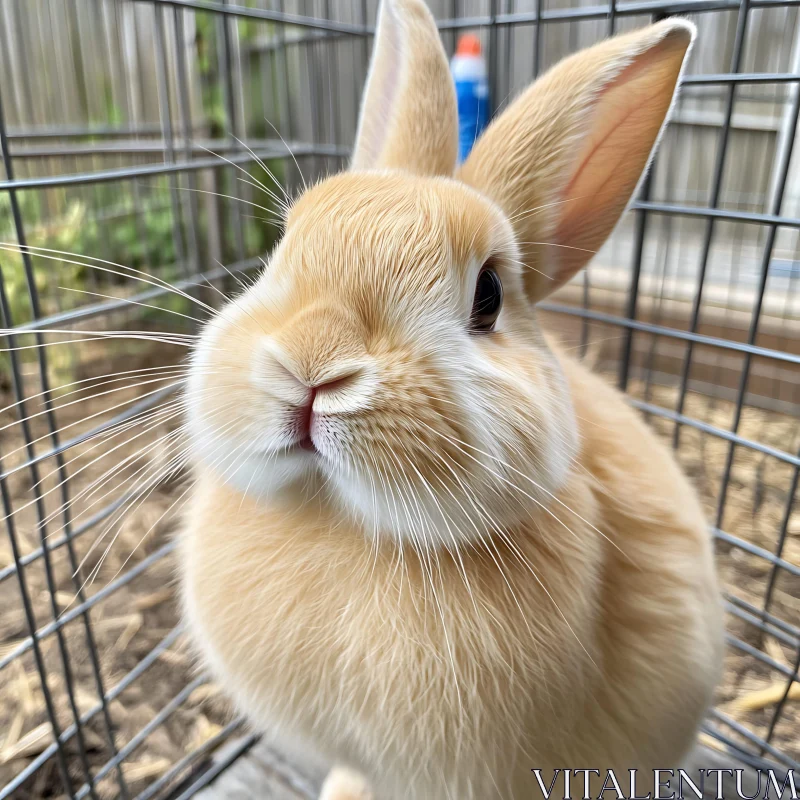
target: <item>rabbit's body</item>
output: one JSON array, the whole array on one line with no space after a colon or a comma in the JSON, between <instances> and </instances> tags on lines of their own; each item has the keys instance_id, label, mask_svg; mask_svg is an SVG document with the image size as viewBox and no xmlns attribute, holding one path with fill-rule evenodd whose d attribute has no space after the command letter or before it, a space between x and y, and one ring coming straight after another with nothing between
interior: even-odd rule
<instances>
[{"instance_id":1,"label":"rabbit's body","mask_svg":"<svg viewBox=\"0 0 800 800\"><path fill-rule=\"evenodd\" d=\"M182 564L186 614L198 648L243 712L261 728L300 739L369 776L378 800L517 799L535 796L533 769L645 770L680 766L711 697L721 659L720 609L710 541L697 499L669 453L613 390L575 361L555 354L538 327L534 306L541 297L570 278L608 236L634 188L666 116L693 31L675 19L610 40L557 65L511 105L479 140L466 163L456 172L456 105L446 59L433 21L422 0L383 0L352 170L311 187L287 210L286 233L260 278L209 322L194 352L186 402L197 478L183 539ZM362 791L329 785L325 800L348 800Z\"/></svg>"},{"instance_id":2,"label":"rabbit's body","mask_svg":"<svg viewBox=\"0 0 800 800\"><path fill-rule=\"evenodd\" d=\"M465 549L458 557L432 552L424 562L410 546L401 556L395 543L377 547L365 532L342 522L319 503L292 510L265 507L208 478L200 480L184 546L186 608L196 639L241 710L267 730L313 742L331 758L360 767L372 780L378 798L531 798L536 786L530 768L641 768L643 793L648 769L681 766L717 679L721 657L720 614L709 535L695 497L669 453L616 392L578 363L562 356L582 437L579 456L559 497L513 533L512 545L497 540L492 550Z\"/></svg>"}]
</instances>

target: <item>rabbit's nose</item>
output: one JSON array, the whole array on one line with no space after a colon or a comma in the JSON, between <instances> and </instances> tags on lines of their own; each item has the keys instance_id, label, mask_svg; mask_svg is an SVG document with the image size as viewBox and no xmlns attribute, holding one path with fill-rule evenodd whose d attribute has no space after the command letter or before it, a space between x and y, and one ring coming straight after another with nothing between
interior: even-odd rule
<instances>
[{"instance_id":1,"label":"rabbit's nose","mask_svg":"<svg viewBox=\"0 0 800 800\"><path fill-rule=\"evenodd\" d=\"M312 413L343 413L356 411L369 407L377 382L377 374L374 363L370 357L338 358L309 370L274 339L268 338L262 343L267 359L260 359L256 369L259 373L258 380L270 393L276 395L308 416L309 421Z\"/></svg>"},{"instance_id":2,"label":"rabbit's nose","mask_svg":"<svg viewBox=\"0 0 800 800\"><path fill-rule=\"evenodd\" d=\"M315 446L312 431L314 425L315 413L351 407L352 401L359 391L358 386L361 376L359 369L348 374L309 386L306 401L296 412L295 424L300 441L299 445L305 449L314 450ZM331 402L331 393L335 396ZM320 405L325 408L320 409Z\"/></svg>"},{"instance_id":3,"label":"rabbit's nose","mask_svg":"<svg viewBox=\"0 0 800 800\"><path fill-rule=\"evenodd\" d=\"M345 413L368 409L371 405L377 384L377 374L374 363L367 359L334 365L334 370L328 373L316 384L311 387L313 394L311 401L313 411L320 414L331 413Z\"/></svg>"}]
</instances>

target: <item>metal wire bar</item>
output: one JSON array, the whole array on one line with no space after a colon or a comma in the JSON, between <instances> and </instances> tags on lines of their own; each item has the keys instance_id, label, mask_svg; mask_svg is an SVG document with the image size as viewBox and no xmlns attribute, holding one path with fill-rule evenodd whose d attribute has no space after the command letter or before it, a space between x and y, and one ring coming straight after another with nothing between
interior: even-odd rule
<instances>
[{"instance_id":1,"label":"metal wire bar","mask_svg":"<svg viewBox=\"0 0 800 800\"><path fill-rule=\"evenodd\" d=\"M709 205L712 210L719 206L735 101L737 84L732 83L727 86L726 101L722 126L720 130ZM693 334L697 329L701 314L706 273L714 234L714 217L709 217L706 222L692 310L689 323L689 329ZM738 11L737 24L729 72L735 75L740 71L744 50L744 46L750 8L749 0L742 0ZM688 341L681 371L678 402L676 410L678 417L682 417L692 363L693 343ZM673 432L673 447L678 449L681 424L677 420Z\"/></svg>"},{"instance_id":2,"label":"metal wire bar","mask_svg":"<svg viewBox=\"0 0 800 800\"><path fill-rule=\"evenodd\" d=\"M617 316L598 311L574 307L552 302L538 304L540 310L573 316L584 317L593 321L620 327L629 327L636 330L678 340L689 341L711 347L743 353L792 364L800 364L800 355L783 351L760 347L754 344L741 342L703 335Z\"/></svg>"},{"instance_id":3,"label":"metal wire bar","mask_svg":"<svg viewBox=\"0 0 800 800\"><path fill-rule=\"evenodd\" d=\"M251 733L238 744L225 758L220 760L204 773L174 800L188 800L201 790L207 786L228 768L249 751L259 740L260 736ZM309 800L313 800L313 795L308 795Z\"/></svg>"},{"instance_id":4,"label":"metal wire bar","mask_svg":"<svg viewBox=\"0 0 800 800\"><path fill-rule=\"evenodd\" d=\"M183 12L177 8L173 8L173 20L178 47L175 55L178 111L181 130L180 134L183 140L183 162L190 162L193 154L192 145L192 114L189 93L185 55L181 45L185 39ZM189 255L189 263L192 273L197 274L201 272L199 253L202 246L200 242L198 196L196 174L192 172L186 174L189 192L186 201L188 208L188 230L187 235Z\"/></svg>"},{"instance_id":5,"label":"metal wire bar","mask_svg":"<svg viewBox=\"0 0 800 800\"><path fill-rule=\"evenodd\" d=\"M747 654L761 663L780 673L780 674L792 681L796 678L792 669L779 662L761 650L735 636L728 634L725 639L729 645Z\"/></svg>"},{"instance_id":6,"label":"metal wire bar","mask_svg":"<svg viewBox=\"0 0 800 800\"><path fill-rule=\"evenodd\" d=\"M17 139L30 140L28 139L54 138L59 139L99 137L134 136L148 135L152 136L161 135L161 126L157 124L143 124L135 126L125 125L121 126L103 125L71 126L66 124L64 127L43 125L20 128L9 126L7 133L9 141Z\"/></svg>"},{"instance_id":7,"label":"metal wire bar","mask_svg":"<svg viewBox=\"0 0 800 800\"><path fill-rule=\"evenodd\" d=\"M54 569L48 541L45 510L40 489L40 479L37 467L33 465L29 468L35 500L37 526L42 548L47 586L50 596L50 606L54 621L59 617ZM69 499L66 467L59 452L55 457L66 546L77 596L83 601L82 587L78 576L78 561L72 540L72 526L69 510ZM25 441L26 452L30 459L35 453L24 403L25 392L22 382L14 339L10 334L7 339L12 350L9 354L14 392L17 403L17 411ZM47 356L43 347L36 349L42 397L50 440L55 449L59 446L58 426L54 416L49 385ZM66 640L59 629L57 637L69 705L73 718L77 723L79 716L74 685L71 658ZM81 616L96 690L101 698L106 694L89 614L84 612ZM29 255L23 253L22 258L32 316L37 319L41 314L38 292ZM0 92L0 146L7 179L14 181L14 170L7 139L2 95ZM21 211L16 192L11 191L9 197L17 240L22 249L26 250L26 240ZM78 743L79 757L92 797L96 798L95 781L89 765L86 742L82 731L79 727ZM4 325L8 327L14 324L6 292L0 274L0 303ZM104 719L107 742L112 752L116 752L115 734L108 709L104 704ZM122 797L127 798L127 789L121 767L118 771L118 783ZM58 736L55 718L51 716L54 734ZM41 345L41 336L37 333L37 344ZM42 684L45 680L45 673L41 673Z\"/></svg>"},{"instance_id":8,"label":"metal wire bar","mask_svg":"<svg viewBox=\"0 0 800 800\"><path fill-rule=\"evenodd\" d=\"M747 613L732 603L726 602L725 607L726 611L741 620L748 623L763 633L767 634L787 645L792 647L796 647L798 643L795 638L788 635L777 629L773 628L766 624L758 617Z\"/></svg>"},{"instance_id":9,"label":"metal wire bar","mask_svg":"<svg viewBox=\"0 0 800 800\"><path fill-rule=\"evenodd\" d=\"M783 694L775 708L771 717L765 741L771 742L777 725L780 720L790 693L793 683L798 680L798 674L800 671L800 644L796 648L796 654L790 678L787 682Z\"/></svg>"},{"instance_id":10,"label":"metal wire bar","mask_svg":"<svg viewBox=\"0 0 800 800\"><path fill-rule=\"evenodd\" d=\"M780 461L796 466L800 465L800 457L794 456L785 452L761 443L747 439L731 432L650 403L629 397L628 402L635 407L646 412L677 423L683 424L725 440L751 449L773 457Z\"/></svg>"},{"instance_id":11,"label":"metal wire bar","mask_svg":"<svg viewBox=\"0 0 800 800\"><path fill-rule=\"evenodd\" d=\"M777 556L770 551L746 541L738 537L717 528L712 528L713 535L718 539L728 544L736 547L760 558L771 564L776 565L795 577L800 577L800 567L784 559Z\"/></svg>"},{"instance_id":12,"label":"metal wire bar","mask_svg":"<svg viewBox=\"0 0 800 800\"><path fill-rule=\"evenodd\" d=\"M193 172L209 169L224 169L227 165L220 160L208 158L172 165L155 164L138 167L38 178L19 179L14 182L6 180L0 181L0 192L12 189L42 189L150 176L167 175L174 172ZM657 203L638 200L630 204L629 209L680 216L697 217L709 217L731 221L800 229L800 218L770 214L717 209L685 205ZM347 158L350 152L348 147L329 145L309 145L289 142L289 147L297 158L308 156ZM274 151L256 150L256 155L265 160L292 158L283 145L279 143L280 149ZM249 152L228 158L235 164L243 164L256 160Z\"/></svg>"},{"instance_id":13,"label":"metal wire bar","mask_svg":"<svg viewBox=\"0 0 800 800\"><path fill-rule=\"evenodd\" d=\"M140 497L140 492L135 489L122 495L108 504L89 518L73 528L71 534L65 534L61 537L48 543L49 552L52 552L78 538L108 518L116 511L127 503ZM133 418L151 408L176 391L178 385L173 385L136 404L100 426L60 446L61 453L80 442L85 441L125 421ZM0 474L0 479L5 480L20 469L29 467L55 455L53 450L39 455L24 464ZM22 557L21 562L24 566L34 563L45 555L45 547L39 547ZM18 573L13 564L0 571L0 583ZM0 669L16 656L22 653L15 650L8 658L0 661Z\"/></svg>"},{"instance_id":14,"label":"metal wire bar","mask_svg":"<svg viewBox=\"0 0 800 800\"><path fill-rule=\"evenodd\" d=\"M795 83L800 81L800 75L793 73L743 73L737 72L736 74L720 73L721 74L687 75L682 80L682 86L696 85L761 84Z\"/></svg>"},{"instance_id":15,"label":"metal wire bar","mask_svg":"<svg viewBox=\"0 0 800 800\"><path fill-rule=\"evenodd\" d=\"M126 758L135 750L159 727L173 714L176 709L186 701L193 691L205 683L207 679L203 676L198 676L188 684L177 694L133 737L124 745L114 757L96 771L96 779L101 779L114 769L119 768ZM85 784L75 792L75 800L81 800L89 794L91 787Z\"/></svg>"},{"instance_id":16,"label":"metal wire bar","mask_svg":"<svg viewBox=\"0 0 800 800\"><path fill-rule=\"evenodd\" d=\"M208 754L213 752L243 726L243 720L234 720L226 725L221 731L178 761L165 773L143 791L136 796L136 800L148 800L175 782L177 777ZM208 771L204 771L204 777Z\"/></svg>"},{"instance_id":17,"label":"metal wire bar","mask_svg":"<svg viewBox=\"0 0 800 800\"><path fill-rule=\"evenodd\" d=\"M136 403L128 409L94 427L91 431L80 434L44 452L30 457L25 461L3 473L2 477L6 478L20 471L34 466L50 458L55 457L80 444L98 435L111 429L120 423L132 418L144 411L155 406L164 399L174 393L182 384L174 383L161 390L153 393L150 397Z\"/></svg>"},{"instance_id":18,"label":"metal wire bar","mask_svg":"<svg viewBox=\"0 0 800 800\"><path fill-rule=\"evenodd\" d=\"M744 745L724 734L717 728L706 721L701 727L701 731L711 737L719 743L725 746L727 752L742 763L755 769L766 771L770 769L774 769L774 763L770 762L746 749Z\"/></svg>"},{"instance_id":19,"label":"metal wire bar","mask_svg":"<svg viewBox=\"0 0 800 800\"><path fill-rule=\"evenodd\" d=\"M34 178L0 181L0 191L8 190L39 189L124 180L149 176L168 175L174 173L227 168L229 164L217 158L206 158L173 164L156 164L116 169ZM295 157L312 156L330 156L346 158L350 149L333 145L310 145L299 143L289 143L289 147ZM257 157L266 160L292 158L283 143L276 143L276 149L256 151L255 155L245 152L231 155L227 160L237 165L254 162Z\"/></svg>"},{"instance_id":20,"label":"metal wire bar","mask_svg":"<svg viewBox=\"0 0 800 800\"><path fill-rule=\"evenodd\" d=\"M634 201L630 206L630 210L644 210L656 213L693 217L710 217L735 222L770 225L791 228L800 228L800 219L793 217L787 217L776 214L768 214L716 209L704 207L638 201Z\"/></svg>"},{"instance_id":21,"label":"metal wire bar","mask_svg":"<svg viewBox=\"0 0 800 800\"><path fill-rule=\"evenodd\" d=\"M726 591L724 595L728 609L732 613L749 622L764 632L779 638L787 644L793 647L800 643L800 628L790 624L754 605Z\"/></svg>"},{"instance_id":22,"label":"metal wire bar","mask_svg":"<svg viewBox=\"0 0 800 800\"><path fill-rule=\"evenodd\" d=\"M100 522L107 518L123 504L130 496L124 495L108 505L92 517L84 524L75 528L71 537L73 541ZM20 562L24 567L42 558L44 551L41 546L21 557ZM12 564L0 570L0 583L18 574L16 565ZM53 553L68 542L67 536L63 536L58 539L52 541L50 547ZM5 476L0 476L0 479L6 480Z\"/></svg>"},{"instance_id":23,"label":"metal wire bar","mask_svg":"<svg viewBox=\"0 0 800 800\"><path fill-rule=\"evenodd\" d=\"M230 24L233 21L223 14L217 17L217 30L220 52L218 58L222 66L223 78L221 82L223 91L224 103L227 124L226 128L231 137L232 145L236 144L242 150L234 138L237 134L241 137L246 134L239 129L235 95L236 93L233 81L233 67L232 40ZM233 225L237 257L240 261L244 256L244 228L242 216L236 212L233 217ZM244 202L240 182L237 180L232 191L234 199ZM228 0L221 0L224 7L228 4ZM320 140L315 136L315 141Z\"/></svg>"},{"instance_id":24,"label":"metal wire bar","mask_svg":"<svg viewBox=\"0 0 800 800\"><path fill-rule=\"evenodd\" d=\"M784 514L781 523L775 553L779 559L783 554L787 539L790 521L795 502L800 476L800 465L795 465L787 498ZM774 564L771 568L763 603L763 615L767 614L772 602L778 571L778 567Z\"/></svg>"},{"instance_id":25,"label":"metal wire bar","mask_svg":"<svg viewBox=\"0 0 800 800\"><path fill-rule=\"evenodd\" d=\"M22 149L18 145L10 149L14 159L37 159L70 156L102 156L123 155L133 157L140 155L162 155L167 161L170 151L174 152L181 148L187 150L189 162L194 155L207 156L209 150L219 153L241 152L241 147L234 147L228 140L191 138L185 140L176 137L169 144L162 139L143 140L139 139L121 139L117 141L81 143L62 145L57 144L39 145ZM263 141L250 139L248 143L255 151L269 145ZM218 166L223 167L225 162L220 161Z\"/></svg>"},{"instance_id":26,"label":"metal wire bar","mask_svg":"<svg viewBox=\"0 0 800 800\"><path fill-rule=\"evenodd\" d=\"M25 579L25 569L21 562L21 554L15 525L12 514L12 503L5 479L0 479L0 498L2 502L15 570L18 577L19 593L29 631L35 631L38 626ZM54 753L57 757L59 770L64 787L71 797L73 792L71 779L67 766L67 758L60 739L60 729L51 692L48 683L48 674L38 640L34 635L32 645L36 665L40 678L40 684L45 705L56 742ZM9 796L14 789L13 781L4 788L0 788L0 800Z\"/></svg>"},{"instance_id":27,"label":"metal wire bar","mask_svg":"<svg viewBox=\"0 0 800 800\"><path fill-rule=\"evenodd\" d=\"M210 11L225 17L239 17L272 22L298 27L349 34L353 36L363 36L374 31L363 26L347 24L314 17L289 14L262 9L251 8L226 2L212 2L205 0L131 0L131 2L166 5L198 11Z\"/></svg>"},{"instance_id":28,"label":"metal wire bar","mask_svg":"<svg viewBox=\"0 0 800 800\"><path fill-rule=\"evenodd\" d=\"M0 800L6 800L19 788L41 769L46 763L61 751L63 747L77 732L78 726L74 724L67 728L46 748L9 783L5 786L0 788ZM139 678L167 650L176 642L183 628L179 625L172 630L113 687L108 691L104 698L105 702L110 702L117 698ZM86 712L79 720L81 726L88 724L101 710L102 706L99 702L95 707Z\"/></svg>"},{"instance_id":29,"label":"metal wire bar","mask_svg":"<svg viewBox=\"0 0 800 800\"><path fill-rule=\"evenodd\" d=\"M748 344L753 344L756 340L767 282L769 275L769 267L777 233L777 225L773 224L769 227L759 271L759 284L747 339ZM778 189L774 202L773 214L779 214L783 203L789 169L792 159L795 138L793 135L781 156L781 162L778 166ZM731 428L733 433L737 433L741 419L749 376L752 357L752 353L745 353L742 367L735 413ZM735 451L735 443L731 442L729 447L721 483L715 523L716 528L721 526ZM793 97L791 115L791 129L797 133L800 116L800 91Z\"/></svg>"},{"instance_id":30,"label":"metal wire bar","mask_svg":"<svg viewBox=\"0 0 800 800\"><path fill-rule=\"evenodd\" d=\"M35 632L21 643L15 650L0 662L0 670L33 647L35 642L43 640L54 633L58 634L68 624L132 581L154 564L173 552L177 543L173 540L164 545L95 593Z\"/></svg>"},{"instance_id":31,"label":"metal wire bar","mask_svg":"<svg viewBox=\"0 0 800 800\"><path fill-rule=\"evenodd\" d=\"M632 253L631 272L626 301L625 317L632 321L636 318L645 240L648 228L648 217L646 209L638 208L636 212L635 230L633 235L634 245ZM627 389L630 372L635 328L631 326L625 326L622 353L619 364L618 386L623 392ZM647 202L650 198L654 171L650 169L644 179L641 190L641 197L643 202Z\"/></svg>"},{"instance_id":32,"label":"metal wire bar","mask_svg":"<svg viewBox=\"0 0 800 800\"><path fill-rule=\"evenodd\" d=\"M757 746L760 751L768 753L777 761L791 768L797 769L797 763L775 748L770 745L763 739L725 714L716 709L712 709L710 713L711 717L730 728L749 742ZM722 741L741 749L741 745L737 745L731 740L720 737ZM758 753L752 753L758 757ZM766 765L767 768L772 765Z\"/></svg>"},{"instance_id":33,"label":"metal wire bar","mask_svg":"<svg viewBox=\"0 0 800 800\"><path fill-rule=\"evenodd\" d=\"M161 131L165 146L164 151L164 162L173 165L176 161L176 147L173 136L172 116L170 106L170 94L167 74L168 68L164 27L164 15L167 9L157 8L154 15L155 31L155 46L156 56L155 61ZM174 173L168 176L171 210L173 244L177 263L181 265L184 275L188 274L189 266L185 260L184 246L181 228L181 205L178 189L178 178Z\"/></svg>"},{"instance_id":34,"label":"metal wire bar","mask_svg":"<svg viewBox=\"0 0 800 800\"><path fill-rule=\"evenodd\" d=\"M101 316L107 316L112 313L131 308L133 304L146 302L173 294L176 289L188 293L192 289L222 278L230 273L235 275L249 272L262 266L262 261L258 258L252 258L239 262L233 263L228 267L219 267L203 272L196 272L189 278L171 282L169 286L159 286L116 300L93 303L71 310L42 317L41 319L14 326L14 332L20 334L59 328ZM32 250L32 256L37 254Z\"/></svg>"},{"instance_id":35,"label":"metal wire bar","mask_svg":"<svg viewBox=\"0 0 800 800\"><path fill-rule=\"evenodd\" d=\"M130 0L142 3L158 3L233 16L283 23L287 25L348 34L355 36L366 36L374 34L374 27L353 25L230 4L200 0ZM525 12L466 17L436 21L440 30L479 28L492 25L498 27L556 21L608 19L608 5L595 6ZM637 16L661 13L672 15L718 11L738 8L740 0L687 0L674 2L655 0L644 0L625 4L616 8L616 14L620 16ZM800 5L800 0L751 0L751 8L786 7Z\"/></svg>"},{"instance_id":36,"label":"metal wire bar","mask_svg":"<svg viewBox=\"0 0 800 800\"><path fill-rule=\"evenodd\" d=\"M533 77L535 78L539 76L541 69L541 61L542 41L541 43L542 28L540 21L542 18L542 0L535 0L534 14L535 20L533 58Z\"/></svg>"}]
</instances>

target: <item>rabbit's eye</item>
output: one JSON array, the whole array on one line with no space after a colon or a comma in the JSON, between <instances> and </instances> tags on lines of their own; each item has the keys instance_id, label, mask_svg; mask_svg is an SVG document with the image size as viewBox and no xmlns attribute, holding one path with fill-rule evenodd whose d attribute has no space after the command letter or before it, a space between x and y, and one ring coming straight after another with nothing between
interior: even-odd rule
<instances>
[{"instance_id":1,"label":"rabbit's eye","mask_svg":"<svg viewBox=\"0 0 800 800\"><path fill-rule=\"evenodd\" d=\"M501 281L495 269L489 266L484 266L478 276L470 321L470 331L480 333L487 333L493 330L501 309L503 301L503 290Z\"/></svg>"}]
</instances>

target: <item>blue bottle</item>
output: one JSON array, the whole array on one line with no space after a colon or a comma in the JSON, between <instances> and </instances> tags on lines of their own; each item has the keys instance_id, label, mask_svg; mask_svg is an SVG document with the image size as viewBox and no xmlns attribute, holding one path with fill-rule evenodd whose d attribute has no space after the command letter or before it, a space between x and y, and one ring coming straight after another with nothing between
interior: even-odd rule
<instances>
[{"instance_id":1,"label":"blue bottle","mask_svg":"<svg viewBox=\"0 0 800 800\"><path fill-rule=\"evenodd\" d=\"M475 142L488 123L489 113L489 94L486 62L482 55L480 40L475 34L468 33L461 36L458 43L456 52L451 61L451 72L455 84L458 108L459 134L459 163L463 162L469 154Z\"/></svg>"}]
</instances>

